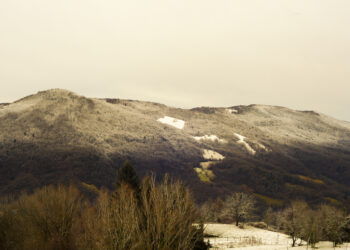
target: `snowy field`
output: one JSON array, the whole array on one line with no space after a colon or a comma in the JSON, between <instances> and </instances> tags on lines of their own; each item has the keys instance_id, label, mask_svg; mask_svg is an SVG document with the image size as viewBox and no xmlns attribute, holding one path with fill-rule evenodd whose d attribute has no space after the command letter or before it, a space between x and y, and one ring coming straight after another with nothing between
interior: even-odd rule
<instances>
[{"instance_id":1,"label":"snowy field","mask_svg":"<svg viewBox=\"0 0 350 250\"><path fill-rule=\"evenodd\" d=\"M226 143L227 141L223 139L221 139L215 135L205 135L203 136L194 136L193 138L197 141L209 141L222 143Z\"/></svg>"},{"instance_id":2,"label":"snowy field","mask_svg":"<svg viewBox=\"0 0 350 250\"><path fill-rule=\"evenodd\" d=\"M312 248L305 245L292 248L290 239L287 235L280 233L256 228L249 226L245 226L245 228L241 229L232 224L205 224L205 233L208 234L217 236L219 237L211 237L205 239L212 245L212 249L229 249L252 250L289 250L293 249L297 250L302 249L310 249ZM331 242L321 242L317 245L317 249L329 250L334 249ZM341 250L350 249L350 243L346 243L341 246L334 248Z\"/></svg>"},{"instance_id":3,"label":"snowy field","mask_svg":"<svg viewBox=\"0 0 350 250\"><path fill-rule=\"evenodd\" d=\"M238 113L238 111L234 109L227 109L228 112L232 114L233 113Z\"/></svg>"},{"instance_id":4,"label":"snowy field","mask_svg":"<svg viewBox=\"0 0 350 250\"><path fill-rule=\"evenodd\" d=\"M179 129L183 129L185 124L185 121L171 117L167 116L162 117L164 118L159 118L157 121L161 123L169 125Z\"/></svg>"},{"instance_id":5,"label":"snowy field","mask_svg":"<svg viewBox=\"0 0 350 250\"><path fill-rule=\"evenodd\" d=\"M223 160L224 158L224 156L219 153L212 150L210 150L204 149L203 152L203 158L207 160Z\"/></svg>"}]
</instances>

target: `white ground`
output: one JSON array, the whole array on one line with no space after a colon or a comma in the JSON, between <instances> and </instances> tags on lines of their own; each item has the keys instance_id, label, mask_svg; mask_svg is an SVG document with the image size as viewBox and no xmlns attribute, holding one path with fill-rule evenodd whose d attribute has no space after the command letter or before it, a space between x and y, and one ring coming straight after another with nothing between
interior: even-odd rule
<instances>
[{"instance_id":1,"label":"white ground","mask_svg":"<svg viewBox=\"0 0 350 250\"><path fill-rule=\"evenodd\" d=\"M221 139L215 135L206 135L202 136L196 136L192 137L197 141L199 141L203 140L216 142L216 141L220 143L226 143L227 141L223 139Z\"/></svg>"},{"instance_id":2,"label":"white ground","mask_svg":"<svg viewBox=\"0 0 350 250\"><path fill-rule=\"evenodd\" d=\"M203 152L203 158L207 160L223 160L224 158L224 156L217 152L210 150L204 149Z\"/></svg>"},{"instance_id":3,"label":"white ground","mask_svg":"<svg viewBox=\"0 0 350 250\"><path fill-rule=\"evenodd\" d=\"M258 143L258 145L259 147L267 152L270 152L271 150L267 148L267 147L262 144Z\"/></svg>"},{"instance_id":4,"label":"white ground","mask_svg":"<svg viewBox=\"0 0 350 250\"><path fill-rule=\"evenodd\" d=\"M233 113L238 113L238 111L234 109L227 109L228 112L232 114Z\"/></svg>"},{"instance_id":5,"label":"white ground","mask_svg":"<svg viewBox=\"0 0 350 250\"><path fill-rule=\"evenodd\" d=\"M215 161L209 161L205 162L200 162L200 165L202 169L208 169L217 162Z\"/></svg>"},{"instance_id":6,"label":"white ground","mask_svg":"<svg viewBox=\"0 0 350 250\"><path fill-rule=\"evenodd\" d=\"M212 245L212 249L229 249L252 250L289 250L312 249L309 247L308 249L306 245L291 248L291 239L285 234L247 226L243 229L241 229L232 224L205 224L205 232L212 235L219 236L217 237L206 238L210 243ZM333 249L331 242L321 242L317 245L318 249L330 250ZM337 249L350 249L350 244L348 243L336 248Z\"/></svg>"},{"instance_id":7,"label":"white ground","mask_svg":"<svg viewBox=\"0 0 350 250\"><path fill-rule=\"evenodd\" d=\"M253 155L257 154L256 153L256 152L245 140L246 137L242 136L242 135L235 133L234 134L239 140L238 139L237 143L242 144L244 145L248 152L252 154Z\"/></svg>"},{"instance_id":8,"label":"white ground","mask_svg":"<svg viewBox=\"0 0 350 250\"><path fill-rule=\"evenodd\" d=\"M162 123L165 124L172 126L179 129L183 129L185 124L186 123L182 120L167 116L162 117L164 118L159 118L157 121Z\"/></svg>"}]
</instances>

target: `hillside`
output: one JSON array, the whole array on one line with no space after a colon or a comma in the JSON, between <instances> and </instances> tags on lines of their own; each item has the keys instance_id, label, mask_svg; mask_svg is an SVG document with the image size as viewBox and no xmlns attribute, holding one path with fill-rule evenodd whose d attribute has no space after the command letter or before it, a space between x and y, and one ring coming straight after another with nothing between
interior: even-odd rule
<instances>
[{"instance_id":1,"label":"hillside","mask_svg":"<svg viewBox=\"0 0 350 250\"><path fill-rule=\"evenodd\" d=\"M72 181L102 187L113 188L116 172L121 163L129 158L141 176L149 172L155 172L159 178L166 173L184 180L191 188L199 202L211 197L223 196L235 190L249 190L255 193L257 197L272 205L278 206L290 199L303 198L315 203L327 201L336 203L346 201L350 196L350 124L313 111L296 111L281 107L260 105L239 106L223 108L200 107L189 110L169 107L156 103L115 99L97 99L80 96L65 90L55 89L37 93L9 104L0 104L0 194L14 193L52 183Z\"/></svg>"}]
</instances>

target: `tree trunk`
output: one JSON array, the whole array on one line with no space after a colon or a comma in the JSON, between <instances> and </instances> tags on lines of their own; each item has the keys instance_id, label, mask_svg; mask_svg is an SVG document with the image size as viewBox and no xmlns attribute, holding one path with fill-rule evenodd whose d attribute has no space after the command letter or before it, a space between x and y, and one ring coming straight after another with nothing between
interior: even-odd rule
<instances>
[{"instance_id":1,"label":"tree trunk","mask_svg":"<svg viewBox=\"0 0 350 250\"><path fill-rule=\"evenodd\" d=\"M292 237L292 247L295 247L295 245L297 238L293 236Z\"/></svg>"},{"instance_id":2,"label":"tree trunk","mask_svg":"<svg viewBox=\"0 0 350 250\"><path fill-rule=\"evenodd\" d=\"M239 216L236 216L235 220L236 222L236 226L240 225L239 224Z\"/></svg>"}]
</instances>

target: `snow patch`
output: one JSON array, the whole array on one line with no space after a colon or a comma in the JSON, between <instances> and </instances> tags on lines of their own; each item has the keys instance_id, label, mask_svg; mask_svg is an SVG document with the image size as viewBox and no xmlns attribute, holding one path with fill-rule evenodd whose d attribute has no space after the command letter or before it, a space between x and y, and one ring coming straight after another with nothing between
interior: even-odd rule
<instances>
[{"instance_id":1,"label":"snow patch","mask_svg":"<svg viewBox=\"0 0 350 250\"><path fill-rule=\"evenodd\" d=\"M267 152L271 152L271 150L267 148L267 147L260 143L258 143L259 148L260 148L266 151Z\"/></svg>"},{"instance_id":2,"label":"snow patch","mask_svg":"<svg viewBox=\"0 0 350 250\"><path fill-rule=\"evenodd\" d=\"M224 158L224 156L217 152L210 150L204 149L203 152L203 158L207 160L223 160Z\"/></svg>"},{"instance_id":3,"label":"snow patch","mask_svg":"<svg viewBox=\"0 0 350 250\"><path fill-rule=\"evenodd\" d=\"M171 117L167 116L162 117L164 118L159 118L157 121L161 123L169 125L179 129L183 129L185 124L185 121Z\"/></svg>"},{"instance_id":4,"label":"snow patch","mask_svg":"<svg viewBox=\"0 0 350 250\"><path fill-rule=\"evenodd\" d=\"M219 237L215 237L207 238L204 240L209 241L213 248L224 249L231 249L231 248L255 250L259 249L264 250L271 250L273 249L284 250L289 248L291 244L291 240L289 236L285 234L247 226L243 229L231 224L220 224L214 223L212 224L205 224L205 233L217 236Z\"/></svg>"},{"instance_id":5,"label":"snow patch","mask_svg":"<svg viewBox=\"0 0 350 250\"><path fill-rule=\"evenodd\" d=\"M223 139L218 138L216 135L205 135L203 136L194 136L193 138L197 141L205 140L207 141L211 141L215 142L216 141L220 143L226 143L227 141Z\"/></svg>"},{"instance_id":6,"label":"snow patch","mask_svg":"<svg viewBox=\"0 0 350 250\"><path fill-rule=\"evenodd\" d=\"M239 140L238 139L237 143L242 144L244 145L248 152L252 154L253 155L257 154L256 153L256 152L245 140L246 137L242 136L242 135L235 133L234 134Z\"/></svg>"},{"instance_id":7,"label":"snow patch","mask_svg":"<svg viewBox=\"0 0 350 250\"><path fill-rule=\"evenodd\" d=\"M228 112L232 114L233 113L237 113L239 112L235 109L227 109Z\"/></svg>"},{"instance_id":8,"label":"snow patch","mask_svg":"<svg viewBox=\"0 0 350 250\"><path fill-rule=\"evenodd\" d=\"M230 224L207 223L209 224L204 224L204 232L207 234L217 236L204 239L212 245L212 249L253 250L289 250L287 249L303 250L308 249L304 240L301 246L291 247L292 239L287 235L283 233L271 231L264 229L260 229L245 225L243 229ZM321 241L315 246L321 250L329 250L334 249L332 243L327 241ZM342 250L348 249L348 244L344 243L343 245L340 245L335 249Z\"/></svg>"}]
</instances>

